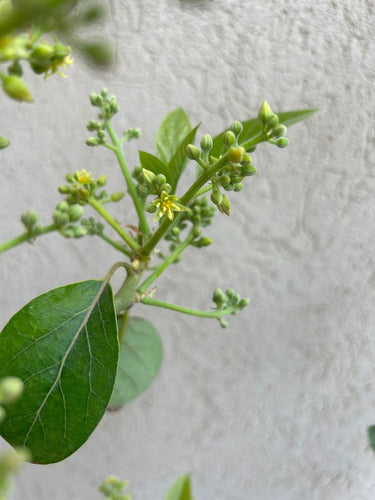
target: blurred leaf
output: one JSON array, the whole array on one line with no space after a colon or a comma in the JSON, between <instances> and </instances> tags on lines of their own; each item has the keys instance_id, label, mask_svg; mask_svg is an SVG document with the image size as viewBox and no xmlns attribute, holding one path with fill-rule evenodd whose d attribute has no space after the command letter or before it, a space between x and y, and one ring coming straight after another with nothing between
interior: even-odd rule
<instances>
[{"instance_id":1,"label":"blurred leaf","mask_svg":"<svg viewBox=\"0 0 375 500\"><path fill-rule=\"evenodd\" d=\"M127 323L123 340L120 350L120 356L117 375L113 392L110 402L110 408L118 408L126 404L135 398L147 389L158 373L163 356L162 343L158 334L151 322L141 318L129 318Z\"/></svg>"},{"instance_id":2,"label":"blurred leaf","mask_svg":"<svg viewBox=\"0 0 375 500\"><path fill-rule=\"evenodd\" d=\"M191 493L190 476L187 474L178 479L172 486L166 495L165 500L194 500Z\"/></svg>"},{"instance_id":3,"label":"blurred leaf","mask_svg":"<svg viewBox=\"0 0 375 500\"><path fill-rule=\"evenodd\" d=\"M24 394L18 401L6 407L6 418L0 425L0 435L15 447L28 447L35 463L52 463L60 461L72 454L86 441L101 419L108 405L114 385L118 359L117 324L111 287L103 281L90 280L57 288L35 298L14 315L0 334L0 377L11 376L19 377L24 383Z\"/></svg>"},{"instance_id":4,"label":"blurred leaf","mask_svg":"<svg viewBox=\"0 0 375 500\"><path fill-rule=\"evenodd\" d=\"M375 425L373 425L368 428L368 435L369 443L373 451L375 452Z\"/></svg>"},{"instance_id":5,"label":"blurred leaf","mask_svg":"<svg viewBox=\"0 0 375 500\"><path fill-rule=\"evenodd\" d=\"M172 173L170 169L157 157L147 152L139 151L139 156L142 168L143 168L152 172L156 175L161 174L165 175L167 182L172 185L173 183Z\"/></svg>"},{"instance_id":6,"label":"blurred leaf","mask_svg":"<svg viewBox=\"0 0 375 500\"><path fill-rule=\"evenodd\" d=\"M4 137L0 136L0 149L4 149L9 146L10 142L9 139L8 139Z\"/></svg>"},{"instance_id":7,"label":"blurred leaf","mask_svg":"<svg viewBox=\"0 0 375 500\"><path fill-rule=\"evenodd\" d=\"M167 166L171 173L171 177L173 181L172 185L172 193L174 193L176 189L178 181L181 175L184 170L188 160L185 151L187 145L195 142L196 133L200 125L198 125L193 129L192 129L180 143L177 148L175 152L169 162Z\"/></svg>"},{"instance_id":8,"label":"blurred leaf","mask_svg":"<svg viewBox=\"0 0 375 500\"><path fill-rule=\"evenodd\" d=\"M182 108L179 108L167 114L162 121L157 132L155 140L157 153L160 159L166 164L168 164L175 153L179 145L190 131L191 127L188 117Z\"/></svg>"}]
</instances>

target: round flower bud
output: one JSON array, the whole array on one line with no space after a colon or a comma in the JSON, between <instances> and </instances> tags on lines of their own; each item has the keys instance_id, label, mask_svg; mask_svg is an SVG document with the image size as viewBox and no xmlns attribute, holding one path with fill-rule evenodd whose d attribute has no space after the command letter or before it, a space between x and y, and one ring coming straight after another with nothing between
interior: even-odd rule
<instances>
[{"instance_id":1,"label":"round flower bud","mask_svg":"<svg viewBox=\"0 0 375 500\"><path fill-rule=\"evenodd\" d=\"M222 317L220 320L220 326L223 328L227 328L228 324L227 320L226 322Z\"/></svg>"},{"instance_id":2,"label":"round flower bud","mask_svg":"<svg viewBox=\"0 0 375 500\"><path fill-rule=\"evenodd\" d=\"M21 220L24 225L25 225L26 229L30 230L34 227L38 220L38 216L37 212L31 210L21 215Z\"/></svg>"},{"instance_id":3,"label":"round flower bud","mask_svg":"<svg viewBox=\"0 0 375 500\"><path fill-rule=\"evenodd\" d=\"M121 192L116 192L111 194L110 199L113 202L117 202L121 200L125 195L125 193Z\"/></svg>"},{"instance_id":4,"label":"round flower bud","mask_svg":"<svg viewBox=\"0 0 375 500\"><path fill-rule=\"evenodd\" d=\"M4 149L9 146L10 142L9 139L8 139L4 137L0 136L0 149Z\"/></svg>"},{"instance_id":5,"label":"round flower bud","mask_svg":"<svg viewBox=\"0 0 375 500\"><path fill-rule=\"evenodd\" d=\"M58 226L59 227L64 225L70 221L70 218L67 212L63 212L56 210L55 211L53 214L53 220L57 227Z\"/></svg>"},{"instance_id":6,"label":"round flower bud","mask_svg":"<svg viewBox=\"0 0 375 500\"><path fill-rule=\"evenodd\" d=\"M172 188L170 184L169 183L165 183L160 186L160 192L165 191L169 194L171 192Z\"/></svg>"},{"instance_id":7,"label":"round flower bud","mask_svg":"<svg viewBox=\"0 0 375 500\"><path fill-rule=\"evenodd\" d=\"M145 210L149 213L156 213L154 212L158 209L157 208L153 203L149 203L146 207Z\"/></svg>"},{"instance_id":8,"label":"round flower bud","mask_svg":"<svg viewBox=\"0 0 375 500\"><path fill-rule=\"evenodd\" d=\"M252 162L252 158L249 154L245 153L243 156L243 158L241 164L244 165L250 165Z\"/></svg>"},{"instance_id":9,"label":"round flower bud","mask_svg":"<svg viewBox=\"0 0 375 500\"><path fill-rule=\"evenodd\" d=\"M243 159L244 153L245 155L245 149L241 146L237 146L239 147L231 147L228 152L228 160L233 163L240 163Z\"/></svg>"},{"instance_id":10,"label":"round flower bud","mask_svg":"<svg viewBox=\"0 0 375 500\"><path fill-rule=\"evenodd\" d=\"M221 177L220 175L219 181L222 186L226 186L226 185L230 184L231 180L230 176L226 175L222 175Z\"/></svg>"},{"instance_id":11,"label":"round flower bud","mask_svg":"<svg viewBox=\"0 0 375 500\"><path fill-rule=\"evenodd\" d=\"M158 174L156 177L156 181L159 186L160 186L166 183L166 179L165 175L161 174Z\"/></svg>"},{"instance_id":12,"label":"round flower bud","mask_svg":"<svg viewBox=\"0 0 375 500\"><path fill-rule=\"evenodd\" d=\"M97 146L101 143L100 142L97 138L94 137L90 137L85 141L86 145L92 147Z\"/></svg>"},{"instance_id":13,"label":"round flower bud","mask_svg":"<svg viewBox=\"0 0 375 500\"><path fill-rule=\"evenodd\" d=\"M69 204L65 201L61 201L63 202L59 202L56 206L56 210L63 212L67 211L69 208Z\"/></svg>"},{"instance_id":14,"label":"round flower bud","mask_svg":"<svg viewBox=\"0 0 375 500\"><path fill-rule=\"evenodd\" d=\"M53 47L49 44L44 42L42 42L32 50L30 57L31 57L31 61L41 65L46 64L46 67L48 67L50 63L50 61L55 52Z\"/></svg>"},{"instance_id":15,"label":"round flower bud","mask_svg":"<svg viewBox=\"0 0 375 500\"><path fill-rule=\"evenodd\" d=\"M240 300L238 304L238 307L241 309L245 308L249 303L250 301L250 299L246 298L244 298Z\"/></svg>"},{"instance_id":16,"label":"round flower bud","mask_svg":"<svg viewBox=\"0 0 375 500\"><path fill-rule=\"evenodd\" d=\"M9 404L17 400L21 395L23 391L24 386L22 380L17 377L8 376L0 380L0 402L3 404Z\"/></svg>"},{"instance_id":17,"label":"round flower bud","mask_svg":"<svg viewBox=\"0 0 375 500\"><path fill-rule=\"evenodd\" d=\"M188 158L192 160L198 160L200 157L201 153L199 149L195 146L192 144L188 144L185 149L185 153Z\"/></svg>"},{"instance_id":18,"label":"round flower bud","mask_svg":"<svg viewBox=\"0 0 375 500\"><path fill-rule=\"evenodd\" d=\"M201 149L204 151L209 151L211 150L213 146L213 142L212 138L209 134L205 134L202 139L200 143Z\"/></svg>"},{"instance_id":19,"label":"round flower bud","mask_svg":"<svg viewBox=\"0 0 375 500\"><path fill-rule=\"evenodd\" d=\"M2 83L4 92L10 97L16 100L26 102L33 102L33 98L26 84L19 76L12 75L2 77Z\"/></svg>"},{"instance_id":20,"label":"round flower bud","mask_svg":"<svg viewBox=\"0 0 375 500\"><path fill-rule=\"evenodd\" d=\"M250 164L248 165L243 165L241 168L241 174L243 174L245 176L251 176L255 174L257 170L256 171L256 167Z\"/></svg>"},{"instance_id":21,"label":"round flower bud","mask_svg":"<svg viewBox=\"0 0 375 500\"><path fill-rule=\"evenodd\" d=\"M156 180L156 175L152 172L143 168L142 170L142 174L143 182L147 183L145 184L151 187L153 186Z\"/></svg>"},{"instance_id":22,"label":"round flower bud","mask_svg":"<svg viewBox=\"0 0 375 500\"><path fill-rule=\"evenodd\" d=\"M99 187L103 187L106 184L107 180L107 176L105 175L102 176L97 179L97 184Z\"/></svg>"},{"instance_id":23,"label":"round flower bud","mask_svg":"<svg viewBox=\"0 0 375 500\"><path fill-rule=\"evenodd\" d=\"M273 130L273 137L278 138L285 136L287 129L285 125L279 124L281 125L276 126Z\"/></svg>"},{"instance_id":24,"label":"round flower bud","mask_svg":"<svg viewBox=\"0 0 375 500\"><path fill-rule=\"evenodd\" d=\"M61 60L65 59L70 53L70 47L67 46L59 42L53 46L53 54L52 58L54 59Z\"/></svg>"},{"instance_id":25,"label":"round flower bud","mask_svg":"<svg viewBox=\"0 0 375 500\"><path fill-rule=\"evenodd\" d=\"M242 183L238 183L234 185L234 191L237 192L241 191L243 188L244 187Z\"/></svg>"},{"instance_id":26,"label":"round flower bud","mask_svg":"<svg viewBox=\"0 0 375 500\"><path fill-rule=\"evenodd\" d=\"M233 122L230 128L231 131L238 137L241 133L243 131L243 127L241 123L242 122L236 121L234 122Z\"/></svg>"},{"instance_id":27,"label":"round flower bud","mask_svg":"<svg viewBox=\"0 0 375 500\"><path fill-rule=\"evenodd\" d=\"M273 130L278 124L279 123L279 119L277 115L275 114L274 114L267 120L266 125L267 129L271 129Z\"/></svg>"},{"instance_id":28,"label":"round flower bud","mask_svg":"<svg viewBox=\"0 0 375 500\"><path fill-rule=\"evenodd\" d=\"M213 190L210 197L212 202L216 205L219 206L222 201L223 196L221 192L217 189Z\"/></svg>"},{"instance_id":29,"label":"round flower bud","mask_svg":"<svg viewBox=\"0 0 375 500\"><path fill-rule=\"evenodd\" d=\"M225 290L225 293L228 298L231 299L234 297L235 293L233 289L234 288L229 288Z\"/></svg>"},{"instance_id":30,"label":"round flower bud","mask_svg":"<svg viewBox=\"0 0 375 500\"><path fill-rule=\"evenodd\" d=\"M232 145L235 142L236 138L235 134L232 131L228 130L230 131L226 131L223 136L223 141L224 145L228 146L228 147Z\"/></svg>"},{"instance_id":31,"label":"round flower bud","mask_svg":"<svg viewBox=\"0 0 375 500\"><path fill-rule=\"evenodd\" d=\"M62 194L69 194L71 190L69 186L65 185L61 185L60 187L59 185L58 191Z\"/></svg>"},{"instance_id":32,"label":"round flower bud","mask_svg":"<svg viewBox=\"0 0 375 500\"><path fill-rule=\"evenodd\" d=\"M71 205L68 210L68 214L71 222L73 222L78 221L81 217L83 215L84 211L83 207L77 204L73 205Z\"/></svg>"},{"instance_id":33,"label":"round flower bud","mask_svg":"<svg viewBox=\"0 0 375 500\"><path fill-rule=\"evenodd\" d=\"M73 226L74 234L74 238L79 238L84 236L87 234L87 230L84 227L80 226Z\"/></svg>"},{"instance_id":34,"label":"round flower bud","mask_svg":"<svg viewBox=\"0 0 375 500\"><path fill-rule=\"evenodd\" d=\"M288 146L289 142L288 138L284 137L280 137L277 141L276 143L277 147L282 148L284 148Z\"/></svg>"}]
</instances>

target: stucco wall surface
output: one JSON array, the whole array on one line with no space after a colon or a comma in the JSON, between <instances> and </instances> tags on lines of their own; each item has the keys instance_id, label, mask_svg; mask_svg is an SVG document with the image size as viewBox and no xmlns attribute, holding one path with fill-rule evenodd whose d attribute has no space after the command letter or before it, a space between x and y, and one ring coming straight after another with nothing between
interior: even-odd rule
<instances>
[{"instance_id":1,"label":"stucco wall surface","mask_svg":"<svg viewBox=\"0 0 375 500\"><path fill-rule=\"evenodd\" d=\"M371 0L289 0L279 1L225 0L108 0L109 18L99 30L116 44L117 64L108 72L93 70L77 58L66 79L51 78L44 82L31 75L28 80L35 97L35 105L21 105L2 97L0 132L12 139L12 147L1 153L0 234L2 241L22 231L17 216L31 207L44 214L46 224L59 197L55 188L63 182L65 174L82 168L110 176L109 189L117 190L122 180L110 151L85 147L87 121L95 116L86 96L104 86L117 95L121 111L115 121L120 131L129 127L142 127L142 140L130 144L127 150L130 165L137 163L137 149L154 151L153 138L161 118L170 110L182 105L194 124L202 122L200 133L217 133L234 120L253 117L264 98L277 111L310 107L322 108L312 119L289 130L290 146L283 151L265 144L253 156L259 173L246 181L243 192L230 194L232 217L218 216L208 231L216 243L204 250L189 249L179 265L157 281L159 298L195 307L210 308L213 288L231 286L252 300L249 308L229 320L229 328L223 331L216 322L138 306L134 313L152 319L162 336L165 354L160 375L149 390L121 411L106 414L96 431L79 451L64 462L49 466L28 465L21 471L14 500L99 500L97 486L110 472L129 479L135 500L160 500L177 475L191 471L196 500L370 500L375 498L375 457L367 443L366 428L375 422L375 226L374 25L375 3ZM52 287L101 276L119 256L102 242L88 238L73 241L50 235L0 255L0 326L27 301ZM135 219L124 203L113 208L118 219L126 225Z\"/></svg>"}]
</instances>

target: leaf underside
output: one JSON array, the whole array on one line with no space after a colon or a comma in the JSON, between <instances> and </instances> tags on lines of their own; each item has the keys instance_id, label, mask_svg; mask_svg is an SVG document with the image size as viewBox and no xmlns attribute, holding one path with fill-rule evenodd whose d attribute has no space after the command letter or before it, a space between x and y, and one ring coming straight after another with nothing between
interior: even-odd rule
<instances>
[{"instance_id":1,"label":"leaf underside","mask_svg":"<svg viewBox=\"0 0 375 500\"><path fill-rule=\"evenodd\" d=\"M161 363L163 355L162 344L159 336L154 326L147 320L140 318L129 318L127 323L123 341L120 350L120 356L117 375L113 392L110 402L110 407L113 409L118 408L126 404L135 398L147 389L158 373Z\"/></svg>"},{"instance_id":2,"label":"leaf underside","mask_svg":"<svg viewBox=\"0 0 375 500\"><path fill-rule=\"evenodd\" d=\"M168 492L164 500L193 500L191 491L190 476L186 474L177 479Z\"/></svg>"},{"instance_id":3,"label":"leaf underside","mask_svg":"<svg viewBox=\"0 0 375 500\"><path fill-rule=\"evenodd\" d=\"M58 462L75 452L87 439L96 427L107 408L115 380L118 358L117 324L111 287L103 281L90 280L57 288L34 299L13 316L0 334L0 376L15 376L22 379L25 387L22 397L15 403L6 407L7 417L0 426L0 435L13 446L26 447L31 451L33 462L44 464Z\"/></svg>"}]
</instances>

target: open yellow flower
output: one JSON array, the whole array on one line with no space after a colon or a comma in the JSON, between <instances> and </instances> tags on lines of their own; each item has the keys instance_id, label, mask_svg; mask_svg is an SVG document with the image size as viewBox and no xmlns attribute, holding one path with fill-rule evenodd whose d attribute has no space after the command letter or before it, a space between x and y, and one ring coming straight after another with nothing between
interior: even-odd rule
<instances>
[{"instance_id":1,"label":"open yellow flower","mask_svg":"<svg viewBox=\"0 0 375 500\"><path fill-rule=\"evenodd\" d=\"M172 221L174 218L174 212L186 211L190 210L183 205L177 202L178 196L174 195L170 195L165 191L163 191L160 196L160 198L158 198L152 203L157 207L157 211L155 215L154 220L155 222L159 217L159 220L162 216L167 215L168 219Z\"/></svg>"}]
</instances>

